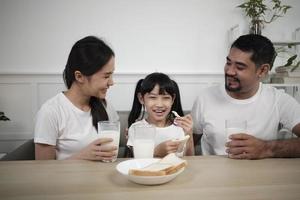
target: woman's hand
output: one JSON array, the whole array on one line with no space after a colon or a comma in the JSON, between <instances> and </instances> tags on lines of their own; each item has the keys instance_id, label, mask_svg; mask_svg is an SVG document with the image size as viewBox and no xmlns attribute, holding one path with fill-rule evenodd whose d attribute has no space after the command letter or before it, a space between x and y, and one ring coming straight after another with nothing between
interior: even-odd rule
<instances>
[{"instance_id":1,"label":"woman's hand","mask_svg":"<svg viewBox=\"0 0 300 200\"><path fill-rule=\"evenodd\" d=\"M163 142L156 146L154 150L154 156L157 157L163 157L170 153L175 153L177 150L180 143L181 142L175 142L171 140L170 140Z\"/></svg>"},{"instance_id":2,"label":"woman's hand","mask_svg":"<svg viewBox=\"0 0 300 200\"><path fill-rule=\"evenodd\" d=\"M193 130L193 122L192 117L189 113L188 115L186 115L182 117L176 117L174 121L176 125L182 128L183 128L184 131L186 135L188 135L192 136Z\"/></svg>"},{"instance_id":3,"label":"woman's hand","mask_svg":"<svg viewBox=\"0 0 300 200\"><path fill-rule=\"evenodd\" d=\"M102 138L94 141L84 148L81 151L74 155L69 158L69 159L73 159L92 160L112 160L116 155L116 151L118 147L109 145L103 145L110 142L112 142L112 139L110 138Z\"/></svg>"}]
</instances>

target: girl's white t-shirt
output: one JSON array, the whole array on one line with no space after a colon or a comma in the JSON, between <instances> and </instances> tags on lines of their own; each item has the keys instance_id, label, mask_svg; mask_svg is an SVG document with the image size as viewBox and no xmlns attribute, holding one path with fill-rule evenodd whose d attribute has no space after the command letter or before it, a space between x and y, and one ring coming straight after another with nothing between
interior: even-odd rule
<instances>
[{"instance_id":1,"label":"girl's white t-shirt","mask_svg":"<svg viewBox=\"0 0 300 200\"><path fill-rule=\"evenodd\" d=\"M182 128L174 125L173 123L172 125L165 127L156 127L155 146L159 145L159 144L168 140L176 139L180 139L184 137L185 135L185 134ZM130 127L128 131L128 136L127 146L133 146L134 138L134 126L146 125L150 125L149 124L144 118L143 120L133 123Z\"/></svg>"},{"instance_id":2,"label":"girl's white t-shirt","mask_svg":"<svg viewBox=\"0 0 300 200\"><path fill-rule=\"evenodd\" d=\"M92 123L91 111L85 112L76 107L63 93L60 93L55 96L44 103L38 112L36 117L36 121L34 133L34 142L37 143L46 144L56 146L56 159L60 160L65 159L84 148L85 147L97 138L97 131ZM107 102L106 110L108 115L109 120L113 120L114 121L119 120L119 116L112 106Z\"/></svg>"}]
</instances>

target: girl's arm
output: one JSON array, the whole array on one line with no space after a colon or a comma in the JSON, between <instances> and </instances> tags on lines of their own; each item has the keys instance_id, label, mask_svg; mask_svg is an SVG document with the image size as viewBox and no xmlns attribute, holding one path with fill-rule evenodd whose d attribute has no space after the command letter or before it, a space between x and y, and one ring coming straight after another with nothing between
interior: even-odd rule
<instances>
[{"instance_id":1,"label":"girl's arm","mask_svg":"<svg viewBox=\"0 0 300 200\"><path fill-rule=\"evenodd\" d=\"M185 155L187 156L191 156L195 155L194 146L194 144L193 137L190 137L186 144Z\"/></svg>"},{"instance_id":2,"label":"girl's arm","mask_svg":"<svg viewBox=\"0 0 300 200\"><path fill-rule=\"evenodd\" d=\"M154 157L163 157L169 154L170 153L175 153L177 150L180 143L181 142L175 142L171 140L170 140L163 142L156 146L154 150Z\"/></svg>"},{"instance_id":3,"label":"girl's arm","mask_svg":"<svg viewBox=\"0 0 300 200\"><path fill-rule=\"evenodd\" d=\"M194 155L195 154L194 151L193 133L193 123L192 116L189 114L182 117L177 117L176 116L175 121L177 125L177 126L182 127L186 135L189 135L190 137L186 144L186 148L185 155L190 156Z\"/></svg>"}]
</instances>

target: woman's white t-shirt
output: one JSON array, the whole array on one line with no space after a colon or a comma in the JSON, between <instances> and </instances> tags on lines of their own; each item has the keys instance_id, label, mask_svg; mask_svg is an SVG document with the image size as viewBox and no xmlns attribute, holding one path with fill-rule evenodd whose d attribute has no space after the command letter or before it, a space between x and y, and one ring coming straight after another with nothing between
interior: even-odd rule
<instances>
[{"instance_id":1,"label":"woman's white t-shirt","mask_svg":"<svg viewBox=\"0 0 300 200\"><path fill-rule=\"evenodd\" d=\"M34 135L34 142L37 143L46 144L56 146L56 159L60 160L65 159L84 148L85 147L97 138L97 131L92 123L91 111L85 112L76 107L63 93L60 93L55 96L44 103L38 112L36 117L36 121ZM108 115L109 120L115 121L119 120L119 116L112 106L107 102L106 110Z\"/></svg>"},{"instance_id":2,"label":"woman's white t-shirt","mask_svg":"<svg viewBox=\"0 0 300 200\"><path fill-rule=\"evenodd\" d=\"M184 137L185 135L185 134L182 128L174 125L173 123L172 125L165 127L156 127L155 146L159 145L159 144L168 140L176 139L180 139ZM130 127L128 131L128 136L127 146L133 146L134 136L134 126L146 125L150 125L149 124L144 118L143 120L133 123Z\"/></svg>"}]
</instances>

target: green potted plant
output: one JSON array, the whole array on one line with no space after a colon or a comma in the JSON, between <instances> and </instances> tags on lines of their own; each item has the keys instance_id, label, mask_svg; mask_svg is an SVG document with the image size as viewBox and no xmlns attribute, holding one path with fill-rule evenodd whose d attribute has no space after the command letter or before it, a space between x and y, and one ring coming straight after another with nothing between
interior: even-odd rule
<instances>
[{"instance_id":1,"label":"green potted plant","mask_svg":"<svg viewBox=\"0 0 300 200\"><path fill-rule=\"evenodd\" d=\"M4 112L1 112L0 110L0 121L9 121L10 119L9 118L5 116Z\"/></svg>"},{"instance_id":2,"label":"green potted plant","mask_svg":"<svg viewBox=\"0 0 300 200\"><path fill-rule=\"evenodd\" d=\"M297 59L297 55L295 55L297 54L293 55L287 59L286 64L285 64L282 66L277 67L275 68L275 72L280 73L285 72L289 72L291 73L295 71L300 65L300 61L298 60Z\"/></svg>"},{"instance_id":3,"label":"green potted plant","mask_svg":"<svg viewBox=\"0 0 300 200\"><path fill-rule=\"evenodd\" d=\"M282 5L281 0L271 0L269 1L271 8L267 5L265 0L246 0L245 2L237 6L237 7L242 9L245 12L246 16L250 18L250 33L255 34L261 34L262 27L263 29L266 23L267 24L268 24L285 15L287 11L292 7L288 5Z\"/></svg>"}]
</instances>

